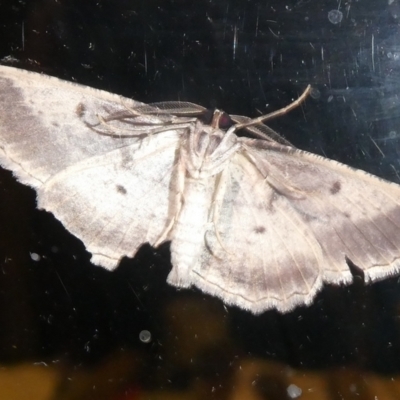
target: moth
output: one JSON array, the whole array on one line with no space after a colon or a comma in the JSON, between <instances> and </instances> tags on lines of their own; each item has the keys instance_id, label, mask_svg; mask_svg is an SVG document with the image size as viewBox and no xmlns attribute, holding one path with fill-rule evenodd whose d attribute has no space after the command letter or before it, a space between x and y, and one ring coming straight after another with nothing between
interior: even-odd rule
<instances>
[{"instance_id":1,"label":"moth","mask_svg":"<svg viewBox=\"0 0 400 400\"><path fill-rule=\"evenodd\" d=\"M148 105L109 93L32 72L0 66L0 164L13 172L17 180L36 189L38 207L54 214L66 228L81 240L92 255L91 262L110 270L116 268L123 257L133 257L141 245L148 242L155 247L170 240L172 268L167 280L170 284L180 288L196 287L255 314L271 309L287 312L299 305L310 304L324 283L349 284L352 280L348 260L363 271L366 282L378 280L398 272L400 268L400 186L326 158L297 149L263 123L268 120L284 114L300 104L308 94L310 87L293 103L282 109L254 119L241 116L230 116L217 110L209 114L202 106L184 102L167 102ZM237 131L246 131L257 138L239 137Z\"/></svg>"}]
</instances>

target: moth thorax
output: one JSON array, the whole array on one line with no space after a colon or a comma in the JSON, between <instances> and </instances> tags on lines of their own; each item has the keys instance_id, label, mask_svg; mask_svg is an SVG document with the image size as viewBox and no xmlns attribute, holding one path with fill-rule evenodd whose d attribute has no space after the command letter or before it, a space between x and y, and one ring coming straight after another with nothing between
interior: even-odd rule
<instances>
[{"instance_id":1,"label":"moth thorax","mask_svg":"<svg viewBox=\"0 0 400 400\"><path fill-rule=\"evenodd\" d=\"M198 157L205 158L210 158L220 144L222 139L220 132L210 128L202 131L197 135L195 146L195 152Z\"/></svg>"}]
</instances>

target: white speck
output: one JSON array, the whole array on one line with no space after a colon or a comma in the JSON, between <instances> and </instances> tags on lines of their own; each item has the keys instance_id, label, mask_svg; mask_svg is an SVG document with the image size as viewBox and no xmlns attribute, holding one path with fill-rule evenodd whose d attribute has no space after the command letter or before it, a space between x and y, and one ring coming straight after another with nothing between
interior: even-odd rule
<instances>
[{"instance_id":1,"label":"white speck","mask_svg":"<svg viewBox=\"0 0 400 400\"><path fill-rule=\"evenodd\" d=\"M3 57L0 61L6 63L14 63L18 62L18 59L10 55Z\"/></svg>"},{"instance_id":2,"label":"white speck","mask_svg":"<svg viewBox=\"0 0 400 400\"><path fill-rule=\"evenodd\" d=\"M387 57L396 61L400 59L400 54L399 52L395 52L393 53L389 52L387 55Z\"/></svg>"},{"instance_id":3,"label":"white speck","mask_svg":"<svg viewBox=\"0 0 400 400\"><path fill-rule=\"evenodd\" d=\"M139 334L139 339L144 343L149 343L151 340L151 333L147 330L142 330Z\"/></svg>"},{"instance_id":4,"label":"white speck","mask_svg":"<svg viewBox=\"0 0 400 400\"><path fill-rule=\"evenodd\" d=\"M40 261L41 257L36 253L30 253L30 256L33 261Z\"/></svg>"},{"instance_id":5,"label":"white speck","mask_svg":"<svg viewBox=\"0 0 400 400\"><path fill-rule=\"evenodd\" d=\"M302 392L301 388L294 384L290 384L287 388L287 392L290 398L298 398L300 395L301 397Z\"/></svg>"},{"instance_id":6,"label":"white speck","mask_svg":"<svg viewBox=\"0 0 400 400\"><path fill-rule=\"evenodd\" d=\"M235 59L236 53L237 43L238 41L237 28L235 25L234 30L233 47L233 59Z\"/></svg>"},{"instance_id":7,"label":"white speck","mask_svg":"<svg viewBox=\"0 0 400 400\"><path fill-rule=\"evenodd\" d=\"M312 88L310 94L310 95L313 99L317 99L320 98L321 94L320 91L316 88Z\"/></svg>"},{"instance_id":8,"label":"white speck","mask_svg":"<svg viewBox=\"0 0 400 400\"><path fill-rule=\"evenodd\" d=\"M350 384L349 387L350 392L355 393L357 392L357 385L355 384Z\"/></svg>"},{"instance_id":9,"label":"white speck","mask_svg":"<svg viewBox=\"0 0 400 400\"><path fill-rule=\"evenodd\" d=\"M337 24L341 22L343 18L343 14L341 11L337 10L331 10L330 12L329 10L328 17L329 21L333 24Z\"/></svg>"},{"instance_id":10,"label":"white speck","mask_svg":"<svg viewBox=\"0 0 400 400\"><path fill-rule=\"evenodd\" d=\"M43 362L36 362L32 364L36 366L41 365L47 367L48 367L48 363L47 365L46 363L42 361Z\"/></svg>"}]
</instances>

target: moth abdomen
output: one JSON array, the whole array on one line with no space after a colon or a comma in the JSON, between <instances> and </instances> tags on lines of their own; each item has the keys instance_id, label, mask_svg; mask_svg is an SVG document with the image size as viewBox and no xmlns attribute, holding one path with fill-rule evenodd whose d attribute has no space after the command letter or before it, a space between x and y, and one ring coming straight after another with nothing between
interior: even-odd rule
<instances>
[{"instance_id":1,"label":"moth abdomen","mask_svg":"<svg viewBox=\"0 0 400 400\"><path fill-rule=\"evenodd\" d=\"M184 207L181 208L172 232L171 249L171 254L173 269L168 278L168 282L176 286L185 287L190 286L190 275L193 268L199 261L205 245L204 241L204 237L208 220L208 209L212 199L212 191L209 190L211 178L203 180L195 180L186 178L183 196L184 200Z\"/></svg>"}]
</instances>

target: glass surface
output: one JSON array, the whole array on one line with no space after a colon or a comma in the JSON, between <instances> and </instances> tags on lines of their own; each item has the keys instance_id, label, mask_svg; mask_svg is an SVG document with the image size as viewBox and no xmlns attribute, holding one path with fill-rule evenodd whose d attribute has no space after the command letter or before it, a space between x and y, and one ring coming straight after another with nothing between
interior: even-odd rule
<instances>
[{"instance_id":1,"label":"glass surface","mask_svg":"<svg viewBox=\"0 0 400 400\"><path fill-rule=\"evenodd\" d=\"M114 273L92 265L83 245L50 214L36 209L34 191L16 182L9 171L0 169L0 399L242 399L397 399L400 395L400 288L397 276L368 286L355 268L353 285L343 287L326 285L309 307L299 307L287 314L271 311L255 316L194 289L178 290L165 282L171 268L169 246L165 243L156 250L145 244L134 259L124 259ZM208 1L134 0L84 1L48 0L22 1L2 0L0 4L0 58L3 64L36 71L130 97L146 103L181 99L234 114L253 117L287 106L311 83L313 92L302 106L269 124L298 148L319 154L399 183L400 111L400 1L376 1Z\"/></svg>"}]
</instances>

